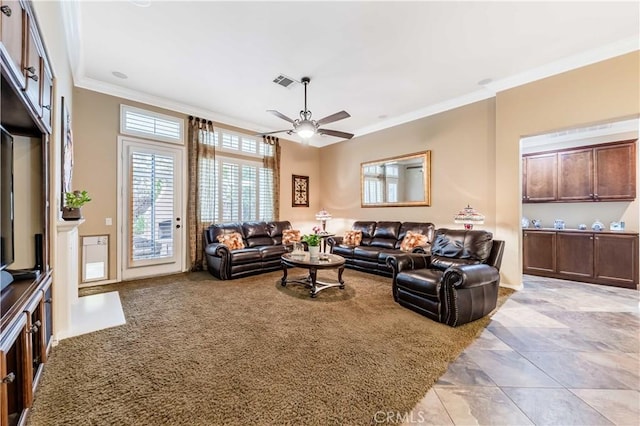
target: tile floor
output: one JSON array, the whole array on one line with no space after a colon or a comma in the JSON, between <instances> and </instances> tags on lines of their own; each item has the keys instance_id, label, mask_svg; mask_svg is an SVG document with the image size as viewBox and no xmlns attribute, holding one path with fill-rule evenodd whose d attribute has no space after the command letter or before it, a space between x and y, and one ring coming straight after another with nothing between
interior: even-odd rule
<instances>
[{"instance_id":1,"label":"tile floor","mask_svg":"<svg viewBox=\"0 0 640 426\"><path fill-rule=\"evenodd\" d=\"M405 419L405 424L444 425L640 425L640 315L638 291L530 276L525 276L524 289L516 293L493 315L492 320L478 340L468 347Z\"/></svg>"},{"instance_id":2,"label":"tile floor","mask_svg":"<svg viewBox=\"0 0 640 426\"><path fill-rule=\"evenodd\" d=\"M118 291L104 293L95 294L79 297L77 302L72 305L71 310L71 319L72 329L68 337L76 336L100 330L125 324L126 322Z\"/></svg>"}]
</instances>

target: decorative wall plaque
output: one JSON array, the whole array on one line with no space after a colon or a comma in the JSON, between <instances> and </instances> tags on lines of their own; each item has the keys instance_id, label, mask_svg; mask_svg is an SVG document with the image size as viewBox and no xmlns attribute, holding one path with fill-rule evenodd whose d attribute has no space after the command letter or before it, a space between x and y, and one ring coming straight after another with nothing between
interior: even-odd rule
<instances>
[{"instance_id":1,"label":"decorative wall plaque","mask_svg":"<svg viewBox=\"0 0 640 426\"><path fill-rule=\"evenodd\" d=\"M309 176L292 175L292 207L309 207Z\"/></svg>"}]
</instances>

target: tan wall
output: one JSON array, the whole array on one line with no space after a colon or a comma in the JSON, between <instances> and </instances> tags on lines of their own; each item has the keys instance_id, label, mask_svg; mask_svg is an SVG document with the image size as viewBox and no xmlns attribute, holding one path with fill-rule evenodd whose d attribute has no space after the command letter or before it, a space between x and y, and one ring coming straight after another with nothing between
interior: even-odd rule
<instances>
[{"instance_id":1,"label":"tan wall","mask_svg":"<svg viewBox=\"0 0 640 426\"><path fill-rule=\"evenodd\" d=\"M49 189L50 213L50 264L54 269L54 285L56 285L55 275L58 267L68 261L63 253L57 253L55 249L57 237L56 230L56 221L60 220L61 190L61 163L60 159L61 153L61 109L60 100L63 96L66 102L72 104L73 81L68 51L65 38L63 20L62 2L51 2L37 1L32 3L34 8L54 74L54 82L52 119L52 130L50 138L50 168L49 179L50 185Z\"/></svg>"},{"instance_id":2,"label":"tan wall","mask_svg":"<svg viewBox=\"0 0 640 426\"><path fill-rule=\"evenodd\" d=\"M320 154L320 167L322 179L322 204L335 218L326 226L328 230L342 234L356 220L378 220L423 221L433 222L437 227L462 227L453 223L453 216L468 204L486 215L486 223L479 228L491 230L495 227L495 171L494 130L495 104L492 98L456 109L322 148ZM362 208L360 201L360 163L427 150L431 150L431 207L396 207Z\"/></svg>"},{"instance_id":3,"label":"tan wall","mask_svg":"<svg viewBox=\"0 0 640 426\"><path fill-rule=\"evenodd\" d=\"M118 238L117 207L117 140L119 133L119 120L120 104L130 105L185 119L187 115L76 87L74 91L73 120L75 162L74 166L73 187L77 189L86 189L94 199L82 208L85 222L79 229L79 235L109 235L109 251L110 264L109 271L109 279L115 279L117 268L116 262ZM285 140L281 140L282 149L281 164L281 220L291 220L295 227L309 232L313 224L313 215L320 207L319 153L317 148L307 147ZM291 177L292 173L310 176L310 208L291 208ZM214 127L222 127L251 134L250 131L214 123ZM112 226L105 225L105 218L112 218Z\"/></svg>"},{"instance_id":4,"label":"tan wall","mask_svg":"<svg viewBox=\"0 0 640 426\"><path fill-rule=\"evenodd\" d=\"M496 215L496 236L506 241L502 272L504 282L518 286L522 284L521 237L520 222L522 214L521 187L520 138L575 127L582 127L597 123L614 121L625 118L637 117L640 112L640 51L628 54L498 93L496 100ZM628 214L628 230L638 231L638 207L635 211Z\"/></svg>"},{"instance_id":5,"label":"tan wall","mask_svg":"<svg viewBox=\"0 0 640 426\"><path fill-rule=\"evenodd\" d=\"M42 144L41 140L18 136L14 136L14 213L16 219L14 223L15 235L14 245L15 249L15 261L9 268L14 269L31 269L35 264L35 248L34 235L43 232L42 224L42 155L41 150Z\"/></svg>"}]
</instances>

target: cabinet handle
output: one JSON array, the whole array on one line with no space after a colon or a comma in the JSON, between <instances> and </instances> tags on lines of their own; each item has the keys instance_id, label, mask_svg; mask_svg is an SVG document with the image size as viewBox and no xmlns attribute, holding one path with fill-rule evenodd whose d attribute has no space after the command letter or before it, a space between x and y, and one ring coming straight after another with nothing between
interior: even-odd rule
<instances>
[{"instance_id":1,"label":"cabinet handle","mask_svg":"<svg viewBox=\"0 0 640 426\"><path fill-rule=\"evenodd\" d=\"M30 75L28 75L27 78L29 78L36 82L38 81L38 76L34 74Z\"/></svg>"},{"instance_id":2,"label":"cabinet handle","mask_svg":"<svg viewBox=\"0 0 640 426\"><path fill-rule=\"evenodd\" d=\"M28 72L32 74L35 74L36 69L34 68L36 67L31 66L23 68Z\"/></svg>"},{"instance_id":3,"label":"cabinet handle","mask_svg":"<svg viewBox=\"0 0 640 426\"><path fill-rule=\"evenodd\" d=\"M11 372L7 376L2 379L2 383L12 383L15 379L15 374Z\"/></svg>"},{"instance_id":4,"label":"cabinet handle","mask_svg":"<svg viewBox=\"0 0 640 426\"><path fill-rule=\"evenodd\" d=\"M594 197L597 198L598 198L598 194L596 193L594 193Z\"/></svg>"},{"instance_id":5,"label":"cabinet handle","mask_svg":"<svg viewBox=\"0 0 640 426\"><path fill-rule=\"evenodd\" d=\"M43 105L42 108L50 111L51 109L51 105Z\"/></svg>"},{"instance_id":6,"label":"cabinet handle","mask_svg":"<svg viewBox=\"0 0 640 426\"><path fill-rule=\"evenodd\" d=\"M49 298L47 299L43 302L48 303L50 304L52 301L52 300L53 299Z\"/></svg>"},{"instance_id":7,"label":"cabinet handle","mask_svg":"<svg viewBox=\"0 0 640 426\"><path fill-rule=\"evenodd\" d=\"M590 240L593 240L593 237L589 237Z\"/></svg>"},{"instance_id":8,"label":"cabinet handle","mask_svg":"<svg viewBox=\"0 0 640 426\"><path fill-rule=\"evenodd\" d=\"M10 7L6 5L4 5L0 7L0 11L8 17L9 17L12 15L12 11Z\"/></svg>"}]
</instances>

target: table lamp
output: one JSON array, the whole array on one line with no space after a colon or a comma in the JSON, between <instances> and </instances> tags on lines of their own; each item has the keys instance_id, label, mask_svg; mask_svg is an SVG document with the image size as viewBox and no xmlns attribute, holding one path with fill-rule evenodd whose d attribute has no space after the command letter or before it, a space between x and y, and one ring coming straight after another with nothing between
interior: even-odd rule
<instances>
[{"instance_id":1,"label":"table lamp","mask_svg":"<svg viewBox=\"0 0 640 426\"><path fill-rule=\"evenodd\" d=\"M332 215L323 208L320 212L316 213L315 217L317 221L318 220L321 221L322 227L322 231L326 233L326 221L331 219Z\"/></svg>"},{"instance_id":2,"label":"table lamp","mask_svg":"<svg viewBox=\"0 0 640 426\"><path fill-rule=\"evenodd\" d=\"M473 229L473 224L483 224L485 217L480 213L468 205L468 206L459 212L454 218L454 222L464 224L464 228L468 230Z\"/></svg>"}]
</instances>

